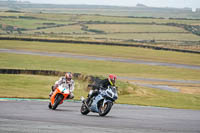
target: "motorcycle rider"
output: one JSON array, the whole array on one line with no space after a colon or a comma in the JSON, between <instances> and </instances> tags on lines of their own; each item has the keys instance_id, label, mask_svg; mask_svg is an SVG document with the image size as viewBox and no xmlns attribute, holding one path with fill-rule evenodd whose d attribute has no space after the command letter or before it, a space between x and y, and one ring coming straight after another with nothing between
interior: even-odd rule
<instances>
[{"instance_id":1,"label":"motorcycle rider","mask_svg":"<svg viewBox=\"0 0 200 133\"><path fill-rule=\"evenodd\" d=\"M65 76L59 78L59 80L55 82L55 83L52 87L52 91L50 92L49 97L51 97L53 93L58 86L62 84L65 84L68 88L69 86L70 93L66 99L73 99L74 98L74 94L73 93L75 84L74 80L72 80L73 75L72 74L71 72L67 72L65 75Z\"/></svg>"},{"instance_id":2,"label":"motorcycle rider","mask_svg":"<svg viewBox=\"0 0 200 133\"><path fill-rule=\"evenodd\" d=\"M86 102L88 104L89 102L89 106L92 102L91 99L93 98L91 97L97 96L99 92L100 88L101 90L105 90L109 87L107 86L115 86L115 82L117 78L116 75L111 74L108 76L109 77L105 79L100 81L98 85L88 85L88 87L92 87L92 88L89 93L88 96L88 98Z\"/></svg>"}]
</instances>

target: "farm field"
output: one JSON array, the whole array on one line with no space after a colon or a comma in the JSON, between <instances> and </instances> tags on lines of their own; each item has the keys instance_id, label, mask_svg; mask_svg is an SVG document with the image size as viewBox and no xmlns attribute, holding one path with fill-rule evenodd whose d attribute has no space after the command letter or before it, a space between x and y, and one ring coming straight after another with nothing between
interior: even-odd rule
<instances>
[{"instance_id":1,"label":"farm field","mask_svg":"<svg viewBox=\"0 0 200 133\"><path fill-rule=\"evenodd\" d=\"M64 40L76 40L87 41L108 42L136 44L143 44L153 46L182 49L187 49L195 51L199 51L200 34L200 20L196 19L187 19L179 20L181 19L159 18L132 18L124 16L119 17L115 16L107 16L88 14L49 13L20 12L10 12L0 11L0 37L6 37L4 36L21 38L22 37L31 38L43 38L48 39L54 38Z\"/></svg>"}]
</instances>

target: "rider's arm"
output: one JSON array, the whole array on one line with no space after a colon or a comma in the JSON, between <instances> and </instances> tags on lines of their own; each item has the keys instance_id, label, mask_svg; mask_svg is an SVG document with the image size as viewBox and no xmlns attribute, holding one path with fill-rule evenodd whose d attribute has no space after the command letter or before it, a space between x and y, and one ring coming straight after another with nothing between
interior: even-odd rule
<instances>
[{"instance_id":1,"label":"rider's arm","mask_svg":"<svg viewBox=\"0 0 200 133\"><path fill-rule=\"evenodd\" d=\"M99 82L99 89L102 89L107 88L107 79L105 79Z\"/></svg>"},{"instance_id":2,"label":"rider's arm","mask_svg":"<svg viewBox=\"0 0 200 133\"><path fill-rule=\"evenodd\" d=\"M75 84L74 80L71 81L72 83L70 87L70 92L73 92L74 90Z\"/></svg>"},{"instance_id":3,"label":"rider's arm","mask_svg":"<svg viewBox=\"0 0 200 133\"><path fill-rule=\"evenodd\" d=\"M60 77L58 81L55 82L55 86L57 87L63 83L63 77Z\"/></svg>"}]
</instances>

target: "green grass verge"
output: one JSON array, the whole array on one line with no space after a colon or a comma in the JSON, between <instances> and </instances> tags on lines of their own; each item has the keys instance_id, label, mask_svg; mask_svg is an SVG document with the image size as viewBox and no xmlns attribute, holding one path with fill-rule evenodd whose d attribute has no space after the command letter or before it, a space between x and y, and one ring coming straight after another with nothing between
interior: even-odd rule
<instances>
[{"instance_id":1,"label":"green grass verge","mask_svg":"<svg viewBox=\"0 0 200 133\"><path fill-rule=\"evenodd\" d=\"M172 79L198 80L199 80L200 75L199 70L188 69L184 69L171 67L157 66L153 66L137 64L123 63L117 62L97 61L93 60L79 59L66 58L56 57L40 56L26 55L16 54L0 53L0 68L11 68L26 69L47 70L68 71L90 75L107 76L107 74L112 73L117 75L118 76L124 76L153 78Z\"/></svg>"},{"instance_id":2,"label":"green grass verge","mask_svg":"<svg viewBox=\"0 0 200 133\"><path fill-rule=\"evenodd\" d=\"M177 93L170 92L162 90L147 88L139 88L141 89L137 90L141 92L139 94L135 93L137 94L121 95L118 101L119 103L128 104L144 105L149 106L149 105L153 106L164 107L176 108L189 109L200 109L200 95L189 94Z\"/></svg>"},{"instance_id":3,"label":"green grass verge","mask_svg":"<svg viewBox=\"0 0 200 133\"><path fill-rule=\"evenodd\" d=\"M161 51L142 48L127 47L113 46L105 46L101 45L101 46L97 45L81 44L71 44L57 43L39 42L19 41L1 40L0 43L0 48L13 49L20 49L34 51L45 51L50 52L65 53L65 52L77 54L91 55L100 56L117 57L122 58L135 59L142 60L155 61L171 63L185 64L192 65L200 65L200 55L198 54L184 53L168 51Z\"/></svg>"},{"instance_id":4,"label":"green grass verge","mask_svg":"<svg viewBox=\"0 0 200 133\"><path fill-rule=\"evenodd\" d=\"M48 96L51 90L51 86L60 78L56 76L47 76L33 75L17 74L19 75L11 74L0 74L0 97L4 97L23 98L48 98ZM80 100L81 95L82 96L86 97L90 88L87 87L89 83L90 84L88 81L80 79L74 79L75 81L75 89L74 93L75 97L76 100ZM130 92L131 92L136 89L136 86L130 85L127 83L125 83L120 81L116 84L119 88L118 90L119 94L127 94Z\"/></svg>"},{"instance_id":5,"label":"green grass verge","mask_svg":"<svg viewBox=\"0 0 200 133\"><path fill-rule=\"evenodd\" d=\"M0 91L0 97L6 97L25 98L48 98L48 96L51 90L51 86L59 79L59 77L53 76L43 76L33 75L35 76L29 75L14 75L0 74L0 86L1 84ZM88 93L83 89L87 87L87 82L86 82L75 80L76 84L76 92L75 90L76 99L80 99L81 94L82 95L84 96Z\"/></svg>"},{"instance_id":6,"label":"green grass verge","mask_svg":"<svg viewBox=\"0 0 200 133\"><path fill-rule=\"evenodd\" d=\"M146 105L150 106L169 107L173 108L196 109L200 109L200 95L193 95L177 93L174 93L166 91L154 89L140 87L136 87L122 82L117 82L117 86L118 86L120 91L125 91L119 95L119 99L115 102L119 103L128 104ZM59 77L54 76L22 75L16 75L0 74L0 97L4 97L27 98L48 98L48 95L50 91L51 86ZM74 93L75 95L75 99L78 100L80 99L80 95L86 97L88 92L87 93L86 88L88 84L88 82L83 81L79 80L75 80L76 86L75 84L75 89ZM130 93L129 94L125 93L126 92Z\"/></svg>"}]
</instances>

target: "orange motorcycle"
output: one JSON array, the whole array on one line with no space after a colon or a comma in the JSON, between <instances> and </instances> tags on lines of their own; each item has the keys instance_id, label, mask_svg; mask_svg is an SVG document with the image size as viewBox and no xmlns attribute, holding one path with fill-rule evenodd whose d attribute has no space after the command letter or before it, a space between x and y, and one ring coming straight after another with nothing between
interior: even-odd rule
<instances>
[{"instance_id":1,"label":"orange motorcycle","mask_svg":"<svg viewBox=\"0 0 200 133\"><path fill-rule=\"evenodd\" d=\"M58 86L55 90L50 98L49 109L51 109L55 110L60 103L61 105L66 98L67 98L70 93L69 87L66 87L63 83L63 85Z\"/></svg>"}]
</instances>

